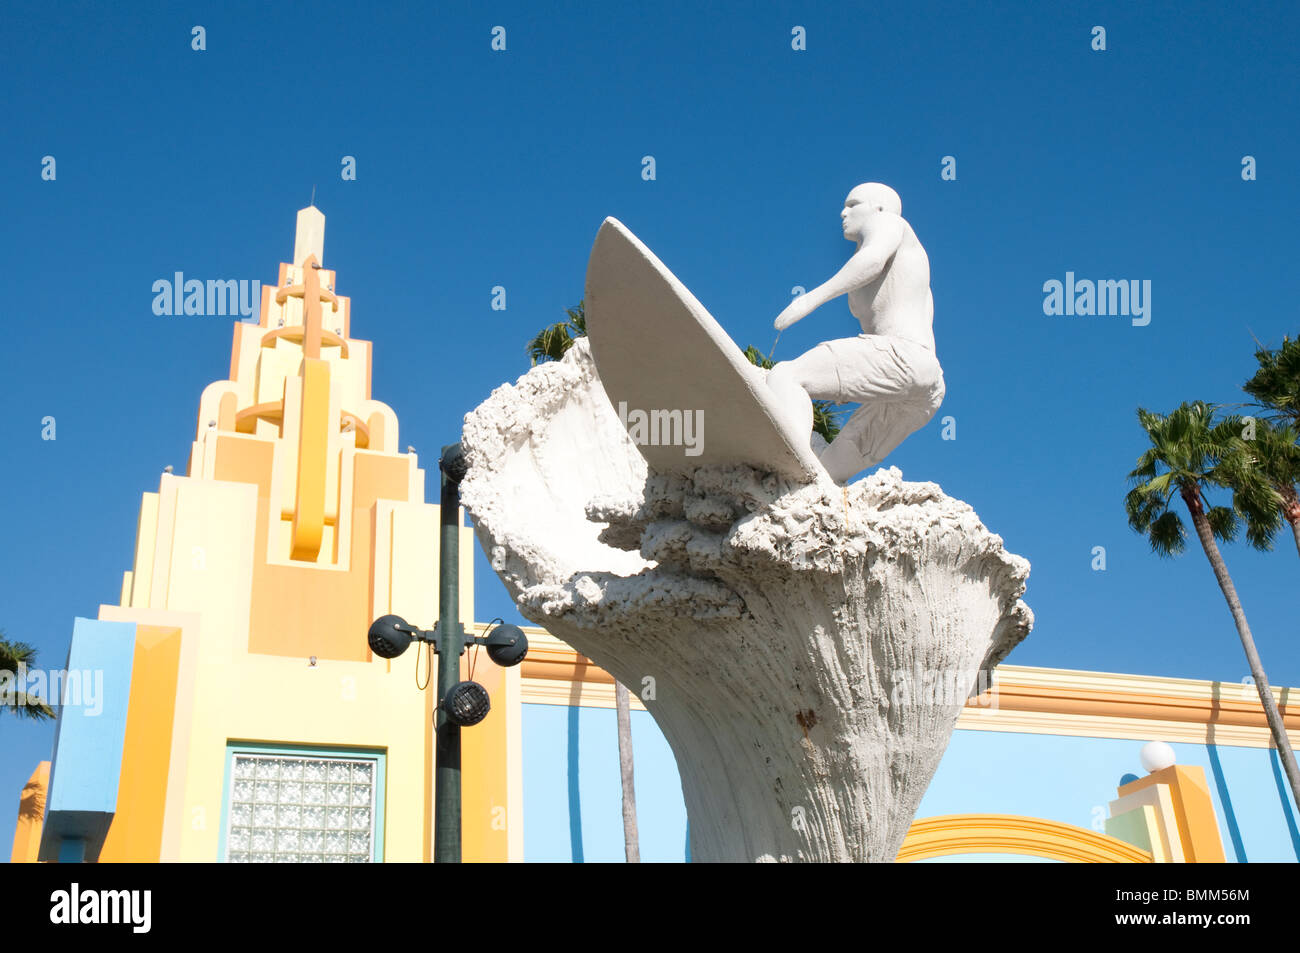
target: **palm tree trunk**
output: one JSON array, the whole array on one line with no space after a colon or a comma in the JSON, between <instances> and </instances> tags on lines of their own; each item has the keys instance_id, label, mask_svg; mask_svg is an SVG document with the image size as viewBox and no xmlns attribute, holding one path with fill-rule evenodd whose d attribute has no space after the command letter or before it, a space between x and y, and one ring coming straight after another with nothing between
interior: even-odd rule
<instances>
[{"instance_id":1,"label":"palm tree trunk","mask_svg":"<svg viewBox=\"0 0 1300 953\"><path fill-rule=\"evenodd\" d=\"M1283 515L1290 525L1295 539L1298 553L1300 553L1300 498L1294 485L1288 485L1280 488L1283 498Z\"/></svg>"},{"instance_id":2,"label":"palm tree trunk","mask_svg":"<svg viewBox=\"0 0 1300 953\"><path fill-rule=\"evenodd\" d=\"M615 682L618 745L621 774L623 820L626 860L630 863L639 863L639 851L633 771L633 757L630 720L630 701L628 689L621 683Z\"/></svg>"},{"instance_id":3,"label":"palm tree trunk","mask_svg":"<svg viewBox=\"0 0 1300 953\"><path fill-rule=\"evenodd\" d=\"M1300 807L1300 772L1280 714L1261 662L1242 606L1210 527L1198 491L1189 488L1181 493L1189 509L1195 529L1229 607L1251 671L1270 730L1290 786L1296 805Z\"/></svg>"}]
</instances>

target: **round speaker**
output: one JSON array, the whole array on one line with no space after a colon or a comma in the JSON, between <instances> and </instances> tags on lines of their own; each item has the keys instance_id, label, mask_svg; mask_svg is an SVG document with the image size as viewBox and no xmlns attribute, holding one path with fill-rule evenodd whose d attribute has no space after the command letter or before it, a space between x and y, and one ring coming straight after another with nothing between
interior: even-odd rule
<instances>
[{"instance_id":1,"label":"round speaker","mask_svg":"<svg viewBox=\"0 0 1300 953\"><path fill-rule=\"evenodd\" d=\"M501 624L494 628L488 636L486 647L489 658L500 666L509 667L519 664L524 658L528 650L528 644L525 634L519 627L509 624Z\"/></svg>"},{"instance_id":2,"label":"round speaker","mask_svg":"<svg viewBox=\"0 0 1300 953\"><path fill-rule=\"evenodd\" d=\"M394 615L385 615L374 622L368 632L368 642L371 649L378 656L389 659L398 657L408 648L412 640L412 636L404 630L408 625L401 617Z\"/></svg>"},{"instance_id":3,"label":"round speaker","mask_svg":"<svg viewBox=\"0 0 1300 953\"><path fill-rule=\"evenodd\" d=\"M471 681L462 681L453 685L443 700L441 706L452 723L462 727L467 727L480 723L490 712L490 701L487 690L479 683Z\"/></svg>"}]
</instances>

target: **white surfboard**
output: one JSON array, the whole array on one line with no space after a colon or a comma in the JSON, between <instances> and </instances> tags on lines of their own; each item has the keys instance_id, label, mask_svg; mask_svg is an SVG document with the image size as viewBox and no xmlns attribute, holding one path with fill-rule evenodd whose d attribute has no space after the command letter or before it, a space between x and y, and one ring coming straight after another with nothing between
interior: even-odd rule
<instances>
[{"instance_id":1,"label":"white surfboard","mask_svg":"<svg viewBox=\"0 0 1300 953\"><path fill-rule=\"evenodd\" d=\"M728 334L666 266L618 220L608 217L600 228L589 259L584 302L590 347L606 394L648 464L655 470L684 472L699 466L745 464L800 481L824 472L810 446L810 433L792 434L765 383L765 372L751 364ZM698 434L680 429L690 423L702 426Z\"/></svg>"}]
</instances>

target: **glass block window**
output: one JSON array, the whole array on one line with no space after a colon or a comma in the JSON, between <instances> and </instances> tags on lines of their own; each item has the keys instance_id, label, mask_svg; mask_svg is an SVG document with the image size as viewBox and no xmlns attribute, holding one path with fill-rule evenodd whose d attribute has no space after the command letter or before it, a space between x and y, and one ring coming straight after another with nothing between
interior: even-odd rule
<instances>
[{"instance_id":1,"label":"glass block window","mask_svg":"<svg viewBox=\"0 0 1300 953\"><path fill-rule=\"evenodd\" d=\"M380 763L376 757L324 756L233 751L232 755L227 818L225 861L235 863L367 863L374 860L377 831L376 808Z\"/></svg>"}]
</instances>

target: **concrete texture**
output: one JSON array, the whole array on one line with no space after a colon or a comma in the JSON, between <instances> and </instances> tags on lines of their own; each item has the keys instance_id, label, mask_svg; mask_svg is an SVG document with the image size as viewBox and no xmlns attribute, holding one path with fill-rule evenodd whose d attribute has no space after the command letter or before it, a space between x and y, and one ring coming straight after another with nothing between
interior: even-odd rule
<instances>
[{"instance_id":1,"label":"concrete texture","mask_svg":"<svg viewBox=\"0 0 1300 953\"><path fill-rule=\"evenodd\" d=\"M888 861L894 857L945 748L966 693L1029 632L1033 615L1021 599L1030 565L1005 549L966 503L947 497L935 483L905 483L896 469L880 471L844 489L823 475L808 483L745 466L705 466L688 473L650 471L605 395L586 341L579 340L563 361L537 366L513 385L504 385L466 417L463 439L469 467L461 492L485 551L525 617L555 633L639 694L665 734L678 761L691 828L693 858L700 861ZM933 690L943 684L958 686L956 694Z\"/></svg>"}]
</instances>

